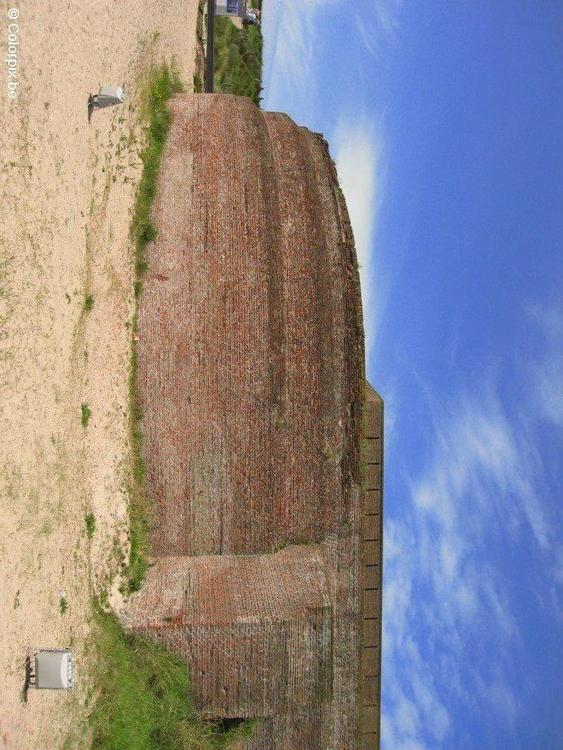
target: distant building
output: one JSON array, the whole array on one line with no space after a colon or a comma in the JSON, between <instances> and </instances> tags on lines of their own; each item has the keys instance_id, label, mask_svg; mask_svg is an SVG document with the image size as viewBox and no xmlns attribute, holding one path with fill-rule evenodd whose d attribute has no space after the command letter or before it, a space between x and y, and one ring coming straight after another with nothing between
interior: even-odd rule
<instances>
[{"instance_id":1,"label":"distant building","mask_svg":"<svg viewBox=\"0 0 563 750\"><path fill-rule=\"evenodd\" d=\"M247 4L246 0L216 0L216 16L230 16L243 17L247 10Z\"/></svg>"}]
</instances>

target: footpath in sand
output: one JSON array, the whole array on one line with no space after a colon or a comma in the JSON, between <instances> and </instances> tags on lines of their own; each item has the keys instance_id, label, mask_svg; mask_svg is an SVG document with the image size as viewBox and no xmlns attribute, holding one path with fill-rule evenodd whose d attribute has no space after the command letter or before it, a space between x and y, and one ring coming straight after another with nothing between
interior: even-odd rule
<instances>
[{"instance_id":1,"label":"footpath in sand","mask_svg":"<svg viewBox=\"0 0 563 750\"><path fill-rule=\"evenodd\" d=\"M0 587L0 748L43 749L83 747L73 727L83 725L89 698L79 671L85 667L84 645L89 634L92 588L103 583L126 548L127 494L130 466L128 435L128 385L134 308L132 247L128 235L135 190L140 174L139 94L143 73L152 63L173 60L188 89L193 79L196 39L197 0L10 0L2 4L2 61L7 53L9 29L17 36L17 97L8 97L8 68L3 68L0 95ZM62 647L72 645L78 661L78 688L70 693L30 691L27 705L21 701L26 651L36 646ZM95 112L89 125L86 98L102 84L124 85L129 97L124 105ZM96 531L89 539L85 519L90 512L95 517ZM82 423L82 404L92 412L86 427Z\"/></svg>"}]
</instances>

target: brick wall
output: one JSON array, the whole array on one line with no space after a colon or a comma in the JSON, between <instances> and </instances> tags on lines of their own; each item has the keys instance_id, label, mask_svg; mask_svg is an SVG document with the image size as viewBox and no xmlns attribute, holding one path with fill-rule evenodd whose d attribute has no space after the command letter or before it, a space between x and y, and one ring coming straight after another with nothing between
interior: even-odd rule
<instances>
[{"instance_id":1,"label":"brick wall","mask_svg":"<svg viewBox=\"0 0 563 750\"><path fill-rule=\"evenodd\" d=\"M155 505L152 539L156 560L142 591L129 604L123 620L131 628L161 640L188 660L198 707L211 715L262 718L254 738L240 745L246 750L357 750L367 713L360 713L367 671L360 666L370 646L370 630L362 631L370 594L360 575L369 540L360 466L363 336L358 274L350 222L327 147L322 137L296 125L285 115L262 112L247 99L222 95L178 95L172 101L172 124L162 163L153 215L159 234L149 249L149 269L139 309L139 385L142 403L147 490Z\"/></svg>"},{"instance_id":2,"label":"brick wall","mask_svg":"<svg viewBox=\"0 0 563 750\"><path fill-rule=\"evenodd\" d=\"M149 572L142 595L133 601L126 617L127 627L156 636L190 664L196 705L208 715L234 717L267 717L330 700L332 687L332 611L323 558L319 546L308 545L288 548L275 554L234 556L169 557L159 559Z\"/></svg>"},{"instance_id":3,"label":"brick wall","mask_svg":"<svg viewBox=\"0 0 563 750\"><path fill-rule=\"evenodd\" d=\"M383 463L383 403L381 398L367 382L363 426L362 450L365 470L362 510L362 552L361 561L362 647L360 681L360 727L361 739L360 750L378 750L380 741L381 644L382 606L382 547L383 525L382 521Z\"/></svg>"},{"instance_id":4,"label":"brick wall","mask_svg":"<svg viewBox=\"0 0 563 750\"><path fill-rule=\"evenodd\" d=\"M351 482L359 480L356 456L362 341L358 314L359 292L350 241L345 243L337 205L337 182L324 142L282 115L263 113L246 99L219 95L181 95L172 100L173 124L162 164L154 217L160 233L149 251L149 269L139 311L139 381L144 413L145 455L148 491L156 503L153 549L159 555L267 552L288 541L319 541L347 523Z\"/></svg>"}]
</instances>

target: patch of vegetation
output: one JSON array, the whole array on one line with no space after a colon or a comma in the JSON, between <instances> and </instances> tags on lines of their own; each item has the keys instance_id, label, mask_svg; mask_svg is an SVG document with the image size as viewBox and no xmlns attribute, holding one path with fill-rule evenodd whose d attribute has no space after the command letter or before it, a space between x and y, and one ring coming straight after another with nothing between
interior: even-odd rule
<instances>
[{"instance_id":1,"label":"patch of vegetation","mask_svg":"<svg viewBox=\"0 0 563 750\"><path fill-rule=\"evenodd\" d=\"M205 49L204 26L204 16L207 5L207 0L199 0L198 5L196 28L196 43L195 72L193 80L193 87L194 93L199 93L203 92L203 84L202 80L205 74L205 58L206 54Z\"/></svg>"},{"instance_id":2,"label":"patch of vegetation","mask_svg":"<svg viewBox=\"0 0 563 750\"><path fill-rule=\"evenodd\" d=\"M100 591L99 598L99 604L103 610L107 610L110 606L109 595L107 589L103 589Z\"/></svg>"},{"instance_id":3,"label":"patch of vegetation","mask_svg":"<svg viewBox=\"0 0 563 750\"><path fill-rule=\"evenodd\" d=\"M336 463L339 459L339 453L337 449L326 442L321 452L323 459L327 462Z\"/></svg>"},{"instance_id":4,"label":"patch of vegetation","mask_svg":"<svg viewBox=\"0 0 563 750\"><path fill-rule=\"evenodd\" d=\"M94 514L90 511L85 517L85 521L86 531L88 539L92 539L94 535L96 527L96 522Z\"/></svg>"},{"instance_id":5,"label":"patch of vegetation","mask_svg":"<svg viewBox=\"0 0 563 750\"><path fill-rule=\"evenodd\" d=\"M254 725L248 721L236 728L226 728L217 722L206 721L195 711L190 696L190 689L186 664L163 647L131 633L125 632L114 615L105 612L97 602L95 608L94 648L95 652L93 681L100 689L89 719L92 736L92 746L99 750L223 750L237 739L249 736Z\"/></svg>"},{"instance_id":6,"label":"patch of vegetation","mask_svg":"<svg viewBox=\"0 0 563 750\"><path fill-rule=\"evenodd\" d=\"M283 416L280 415L276 416L274 424L276 429L279 430L285 429L289 427L289 421L285 415Z\"/></svg>"},{"instance_id":7,"label":"patch of vegetation","mask_svg":"<svg viewBox=\"0 0 563 750\"><path fill-rule=\"evenodd\" d=\"M130 441L132 453L132 475L129 502L129 540L130 546L128 563L125 567L126 583L122 588L123 593L128 594L139 590L149 567L149 531L151 515L151 507L144 489L145 465L142 453L143 437L141 427L142 413L137 388L137 352L134 344L132 355L129 377Z\"/></svg>"},{"instance_id":8,"label":"patch of vegetation","mask_svg":"<svg viewBox=\"0 0 563 750\"><path fill-rule=\"evenodd\" d=\"M47 518L42 524L39 530L39 534L47 536L50 535L53 531L53 522L51 518Z\"/></svg>"},{"instance_id":9,"label":"patch of vegetation","mask_svg":"<svg viewBox=\"0 0 563 750\"><path fill-rule=\"evenodd\" d=\"M59 611L61 615L64 615L67 611L69 606L66 597L63 595L61 595L59 601Z\"/></svg>"},{"instance_id":10,"label":"patch of vegetation","mask_svg":"<svg viewBox=\"0 0 563 750\"><path fill-rule=\"evenodd\" d=\"M88 294L85 298L84 305L84 309L86 312L90 312L93 308L94 304L94 298L92 294Z\"/></svg>"},{"instance_id":11,"label":"patch of vegetation","mask_svg":"<svg viewBox=\"0 0 563 750\"><path fill-rule=\"evenodd\" d=\"M258 105L260 104L262 88L262 56L263 40L261 31L259 26L248 26L239 30L228 17L216 17L215 22L214 51L215 59L215 67L214 84L216 92L230 93L249 97Z\"/></svg>"},{"instance_id":12,"label":"patch of vegetation","mask_svg":"<svg viewBox=\"0 0 563 750\"><path fill-rule=\"evenodd\" d=\"M84 428L86 428L88 424L92 414L91 410L87 403L82 403L81 408L81 423Z\"/></svg>"},{"instance_id":13,"label":"patch of vegetation","mask_svg":"<svg viewBox=\"0 0 563 750\"><path fill-rule=\"evenodd\" d=\"M143 96L142 116L146 123L146 144L140 155L143 166L142 174L135 200L131 230L131 236L135 245L136 254L135 263L136 281L140 282L141 278L147 269L146 246L156 238L157 231L151 221L150 214L155 195L159 168L163 150L167 137L170 124L170 114L167 103L174 93L182 91L183 87L176 73L166 65L150 70L147 86Z\"/></svg>"},{"instance_id":14,"label":"patch of vegetation","mask_svg":"<svg viewBox=\"0 0 563 750\"><path fill-rule=\"evenodd\" d=\"M144 93L141 110L146 126L146 144L141 154L143 170L136 196L130 233L135 247L135 278L134 287L135 297L139 298L142 292L142 279L147 267L146 246L156 238L157 231L152 223L150 214L156 191L159 167L169 129L171 116L167 104L169 99L183 88L178 76L166 65L150 70ZM144 491L145 468L142 453L141 411L137 389L137 357L135 339L137 325L136 314L132 326L133 346L129 377L130 440L132 451L132 480L129 496L129 535L130 547L129 560L125 568L126 581L122 587L123 593L128 594L139 590L148 568L149 544L150 505Z\"/></svg>"}]
</instances>

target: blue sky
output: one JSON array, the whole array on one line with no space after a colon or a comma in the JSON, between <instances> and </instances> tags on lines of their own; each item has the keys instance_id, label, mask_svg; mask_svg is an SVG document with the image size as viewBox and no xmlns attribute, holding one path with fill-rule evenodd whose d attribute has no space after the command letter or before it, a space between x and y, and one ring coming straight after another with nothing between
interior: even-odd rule
<instances>
[{"instance_id":1,"label":"blue sky","mask_svg":"<svg viewBox=\"0 0 563 750\"><path fill-rule=\"evenodd\" d=\"M563 747L563 513L563 4L558 0L369 0L265 0L265 109L286 111L299 123L326 134L347 200L360 256L369 378L386 403L385 562L382 748L386 750L558 750Z\"/></svg>"}]
</instances>

